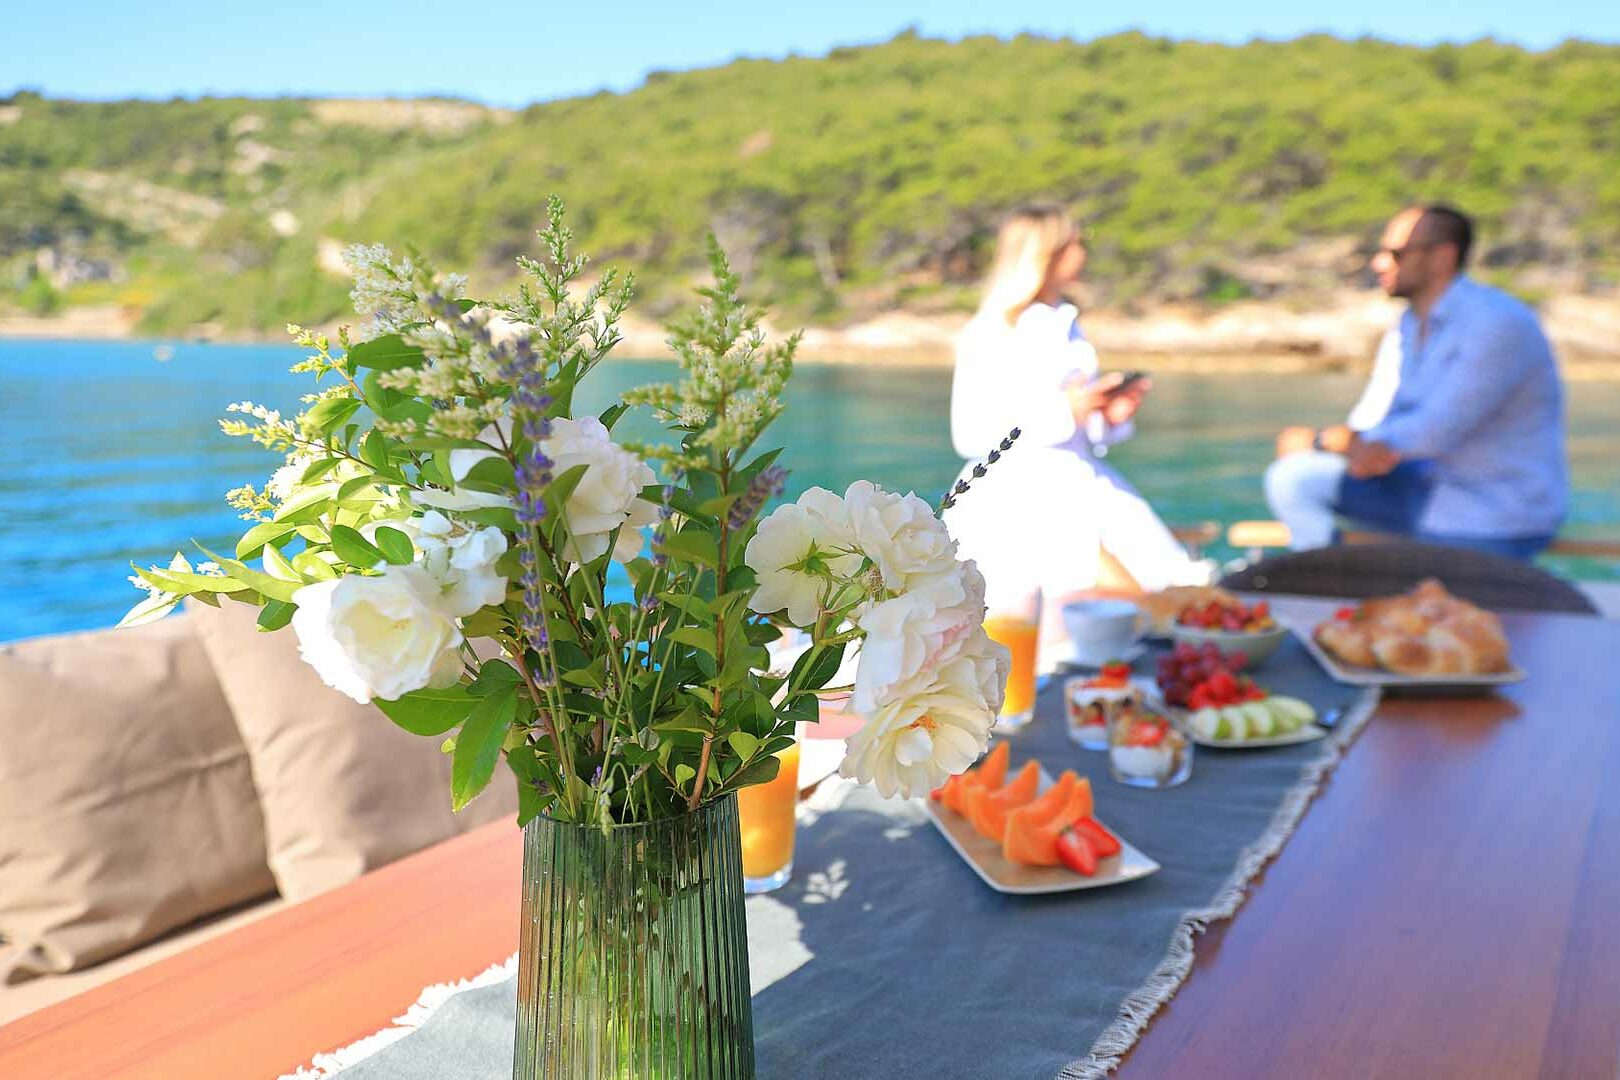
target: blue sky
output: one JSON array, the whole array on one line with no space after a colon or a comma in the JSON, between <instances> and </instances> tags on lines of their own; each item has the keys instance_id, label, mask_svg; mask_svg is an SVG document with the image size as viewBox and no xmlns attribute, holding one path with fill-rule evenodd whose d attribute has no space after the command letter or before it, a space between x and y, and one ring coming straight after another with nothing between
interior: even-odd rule
<instances>
[{"instance_id":1,"label":"blue sky","mask_svg":"<svg viewBox=\"0 0 1620 1080\"><path fill-rule=\"evenodd\" d=\"M377 0L282 0L273 4L171 0L159 3L69 2L18 4L4 16L0 50L0 90L31 86L56 96L100 98L189 96L205 93L364 95L443 93L506 105L634 86L651 70L708 66L740 56L816 55L836 45L880 41L911 24L930 36L1030 31L1085 39L1131 27L1173 36L1240 42L1256 36L1278 38L1317 30L1425 43L1491 36L1541 49L1570 37L1620 42L1620 0L1424 4L1415 0L1370 0L1326 6L1284 0L1137 0L1129 5L1068 0L944 0L907 4L870 0L815 0L778 7L755 0L704 0L691 4L629 0L618 3L494 0L465 5Z\"/></svg>"}]
</instances>

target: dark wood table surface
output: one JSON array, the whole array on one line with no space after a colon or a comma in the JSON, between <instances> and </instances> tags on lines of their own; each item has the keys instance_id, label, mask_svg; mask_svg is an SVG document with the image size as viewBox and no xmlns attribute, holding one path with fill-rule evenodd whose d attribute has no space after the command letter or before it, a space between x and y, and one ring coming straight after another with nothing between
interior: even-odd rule
<instances>
[{"instance_id":1,"label":"dark wood table surface","mask_svg":"<svg viewBox=\"0 0 1620 1080\"><path fill-rule=\"evenodd\" d=\"M1235 917L1198 938L1195 972L1125 1061L1120 1077L1434 1078L1615 1077L1620 1056L1620 623L1559 615L1511 615L1507 620L1517 662L1532 675L1527 682L1481 698L1388 698ZM160 963L0 1028L0 1078L19 1080L131 1077L264 1080L390 1024L427 984L471 976L516 949L520 847L515 829L500 823L448 842ZM1308 617L1332 605L1301 600L1288 605Z\"/></svg>"}]
</instances>

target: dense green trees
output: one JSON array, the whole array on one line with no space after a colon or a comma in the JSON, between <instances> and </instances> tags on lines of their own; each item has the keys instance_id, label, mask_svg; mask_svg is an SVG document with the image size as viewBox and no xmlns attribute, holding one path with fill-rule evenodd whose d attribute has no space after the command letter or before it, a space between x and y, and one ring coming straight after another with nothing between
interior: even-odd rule
<instances>
[{"instance_id":1,"label":"dense green trees","mask_svg":"<svg viewBox=\"0 0 1620 1080\"><path fill-rule=\"evenodd\" d=\"M1094 281L1115 301L1143 297L1229 299L1263 286L1252 267L1316 240L1370 236L1393 207L1417 198L1449 198L1482 217L1490 273L1509 279L1556 271L1564 287L1610 288L1620 275L1620 47L1571 43L1539 54L1489 41L1427 49L1319 36L1233 47L1124 34L1087 43L1029 37L941 42L909 36L812 60L744 61L696 72L652 75L637 91L535 105L504 124L492 116L455 130L361 126L318 117L306 101L224 101L82 105L19 97L20 117L0 127L0 254L64 237L125 252L147 247L163 299L148 313L155 324L175 327L191 314L246 328L334 313L342 288L296 281L314 272L316 236L414 244L496 280L529 240L550 191L569 199L584 247L635 270L654 306L683 291L698 269L703 231L714 229L761 293L800 316L835 317L898 301L954 302L977 271L999 214L1020 201L1049 198L1072 205L1091 227ZM82 171L125 176L219 202L221 209L189 241L86 186ZM283 236L265 223L281 207L298 217L298 233Z\"/></svg>"}]
</instances>

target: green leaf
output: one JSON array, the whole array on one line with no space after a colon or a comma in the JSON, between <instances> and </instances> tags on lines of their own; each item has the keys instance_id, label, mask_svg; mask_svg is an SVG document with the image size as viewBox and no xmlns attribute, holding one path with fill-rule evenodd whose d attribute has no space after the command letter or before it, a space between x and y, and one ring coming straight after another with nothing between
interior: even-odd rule
<instances>
[{"instance_id":1,"label":"green leaf","mask_svg":"<svg viewBox=\"0 0 1620 1080\"><path fill-rule=\"evenodd\" d=\"M343 525L334 525L331 530L331 548L345 563L358 568L371 568L385 560L383 553L354 529Z\"/></svg>"},{"instance_id":2,"label":"green leaf","mask_svg":"<svg viewBox=\"0 0 1620 1080\"><path fill-rule=\"evenodd\" d=\"M801 655L795 664L790 676L789 685L798 690L814 690L826 686L842 664L845 642L830 646L816 646Z\"/></svg>"},{"instance_id":3,"label":"green leaf","mask_svg":"<svg viewBox=\"0 0 1620 1080\"><path fill-rule=\"evenodd\" d=\"M470 490L493 491L504 491L512 489L515 485L515 475L511 463L504 458L499 456L480 459L457 484Z\"/></svg>"},{"instance_id":4,"label":"green leaf","mask_svg":"<svg viewBox=\"0 0 1620 1080\"><path fill-rule=\"evenodd\" d=\"M387 439L380 431L372 430L362 439L360 455L364 462L376 469L387 469L391 464L387 449Z\"/></svg>"},{"instance_id":5,"label":"green leaf","mask_svg":"<svg viewBox=\"0 0 1620 1080\"><path fill-rule=\"evenodd\" d=\"M733 789L765 783L775 779L779 771L781 761L774 755L768 755L755 760L730 779L728 786Z\"/></svg>"},{"instance_id":6,"label":"green leaf","mask_svg":"<svg viewBox=\"0 0 1620 1080\"><path fill-rule=\"evenodd\" d=\"M278 508L273 519L278 522L285 521L301 523L317 520L329 501L339 491L339 485L335 483L327 483L298 491ZM309 511L307 517L301 512Z\"/></svg>"},{"instance_id":7,"label":"green leaf","mask_svg":"<svg viewBox=\"0 0 1620 1080\"><path fill-rule=\"evenodd\" d=\"M272 521L258 524L249 529L237 542L235 550L237 558L246 559L254 557L267 544L279 539L296 529L296 525L283 521Z\"/></svg>"},{"instance_id":8,"label":"green leaf","mask_svg":"<svg viewBox=\"0 0 1620 1080\"><path fill-rule=\"evenodd\" d=\"M293 557L291 561L292 565L300 574L319 581L334 580L339 576L336 570L316 553L311 551L304 551Z\"/></svg>"},{"instance_id":9,"label":"green leaf","mask_svg":"<svg viewBox=\"0 0 1620 1080\"><path fill-rule=\"evenodd\" d=\"M337 397L318 402L305 415L304 420L308 426L324 434L329 434L361 408L362 402L354 397Z\"/></svg>"},{"instance_id":10,"label":"green leaf","mask_svg":"<svg viewBox=\"0 0 1620 1080\"><path fill-rule=\"evenodd\" d=\"M345 459L337 457L325 457L312 462L305 470L300 479L300 483L311 483L338 467Z\"/></svg>"},{"instance_id":11,"label":"green leaf","mask_svg":"<svg viewBox=\"0 0 1620 1080\"><path fill-rule=\"evenodd\" d=\"M490 781L501 756L503 742L517 713L517 687L511 686L508 690L480 699L458 733L452 765L452 804L455 811L463 809Z\"/></svg>"},{"instance_id":12,"label":"green leaf","mask_svg":"<svg viewBox=\"0 0 1620 1080\"><path fill-rule=\"evenodd\" d=\"M395 565L407 565L413 562L415 557L415 549L410 537L404 532L389 526L381 526L375 530L374 538L376 547L388 562Z\"/></svg>"},{"instance_id":13,"label":"green leaf","mask_svg":"<svg viewBox=\"0 0 1620 1080\"><path fill-rule=\"evenodd\" d=\"M477 701L463 686L455 686L444 689L422 689L406 694L395 700L374 699L374 704L398 726L414 734L431 737L442 735L466 720Z\"/></svg>"},{"instance_id":14,"label":"green leaf","mask_svg":"<svg viewBox=\"0 0 1620 1080\"><path fill-rule=\"evenodd\" d=\"M484 662L477 677L469 688L469 693L476 697L484 697L494 693L508 691L522 683L522 676L514 667L503 660L492 659Z\"/></svg>"},{"instance_id":15,"label":"green leaf","mask_svg":"<svg viewBox=\"0 0 1620 1080\"><path fill-rule=\"evenodd\" d=\"M615 424L628 410L628 406L621 402L610 406L597 417L604 427L611 431Z\"/></svg>"},{"instance_id":16,"label":"green leaf","mask_svg":"<svg viewBox=\"0 0 1620 1080\"><path fill-rule=\"evenodd\" d=\"M459 512L456 516L476 524L493 526L509 533L518 533L520 529L513 510L506 507L488 507Z\"/></svg>"},{"instance_id":17,"label":"green leaf","mask_svg":"<svg viewBox=\"0 0 1620 1080\"><path fill-rule=\"evenodd\" d=\"M745 761L753 757L759 745L759 740L754 736L744 731L735 731L728 734L727 740L732 749Z\"/></svg>"},{"instance_id":18,"label":"green leaf","mask_svg":"<svg viewBox=\"0 0 1620 1080\"><path fill-rule=\"evenodd\" d=\"M667 636L672 639L694 647L712 657L716 655L716 646L715 635L698 627L690 626L682 626L671 632Z\"/></svg>"},{"instance_id":19,"label":"green leaf","mask_svg":"<svg viewBox=\"0 0 1620 1080\"><path fill-rule=\"evenodd\" d=\"M296 605L278 600L269 600L261 610L257 620L258 625L265 631L274 631L285 627L290 621L297 609Z\"/></svg>"},{"instance_id":20,"label":"green leaf","mask_svg":"<svg viewBox=\"0 0 1620 1080\"><path fill-rule=\"evenodd\" d=\"M689 781L695 779L696 774L696 770L689 765L682 763L678 763L674 770L674 777L677 788L685 787Z\"/></svg>"},{"instance_id":21,"label":"green leaf","mask_svg":"<svg viewBox=\"0 0 1620 1080\"><path fill-rule=\"evenodd\" d=\"M220 566L221 570L236 581L262 594L268 599L291 601L294 594L303 587L302 583L285 581L253 569L238 561L216 555L200 545L196 545L201 551Z\"/></svg>"},{"instance_id":22,"label":"green leaf","mask_svg":"<svg viewBox=\"0 0 1620 1080\"><path fill-rule=\"evenodd\" d=\"M686 731L701 734L708 734L714 729L710 718L703 714L695 704L688 704L682 711L672 718L660 721L652 725L656 731Z\"/></svg>"},{"instance_id":23,"label":"green leaf","mask_svg":"<svg viewBox=\"0 0 1620 1080\"><path fill-rule=\"evenodd\" d=\"M351 347L347 355L349 362L355 366L369 368L380 371L419 365L426 360L421 348L406 344L398 334L388 334Z\"/></svg>"},{"instance_id":24,"label":"green leaf","mask_svg":"<svg viewBox=\"0 0 1620 1080\"><path fill-rule=\"evenodd\" d=\"M180 602L182 598L179 594L161 592L150 595L130 609L116 626L120 628L134 627L158 620L169 614Z\"/></svg>"},{"instance_id":25,"label":"green leaf","mask_svg":"<svg viewBox=\"0 0 1620 1080\"><path fill-rule=\"evenodd\" d=\"M654 550L674 558L712 568L717 567L719 559L717 543L711 535L698 529L687 528L667 538L663 544L654 546Z\"/></svg>"},{"instance_id":26,"label":"green leaf","mask_svg":"<svg viewBox=\"0 0 1620 1080\"><path fill-rule=\"evenodd\" d=\"M273 576L300 584L305 584L303 577L280 550L273 546L265 546L263 550L263 563L265 570Z\"/></svg>"}]
</instances>

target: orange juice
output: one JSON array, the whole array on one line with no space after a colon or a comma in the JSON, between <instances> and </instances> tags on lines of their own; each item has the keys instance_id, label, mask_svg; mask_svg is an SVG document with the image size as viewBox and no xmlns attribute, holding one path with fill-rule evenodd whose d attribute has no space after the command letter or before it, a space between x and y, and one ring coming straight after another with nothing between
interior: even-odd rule
<instances>
[{"instance_id":1,"label":"orange juice","mask_svg":"<svg viewBox=\"0 0 1620 1080\"><path fill-rule=\"evenodd\" d=\"M795 836L795 811L798 799L799 743L777 754L780 766L777 776L771 781L742 788L738 792L743 874L746 879L767 879L791 867Z\"/></svg>"},{"instance_id":2,"label":"orange juice","mask_svg":"<svg viewBox=\"0 0 1620 1080\"><path fill-rule=\"evenodd\" d=\"M1033 710L1036 691L1036 660L1038 624L1026 616L1015 614L995 613L986 617L983 626L989 637L1008 648L1011 654L1011 663L1006 686L1004 702L1000 714L1003 718L1026 719Z\"/></svg>"}]
</instances>

